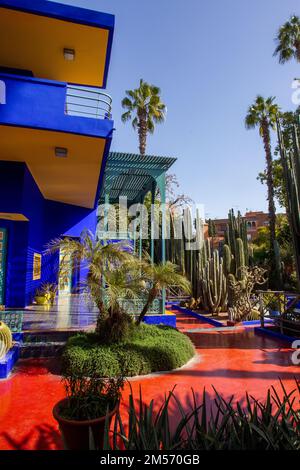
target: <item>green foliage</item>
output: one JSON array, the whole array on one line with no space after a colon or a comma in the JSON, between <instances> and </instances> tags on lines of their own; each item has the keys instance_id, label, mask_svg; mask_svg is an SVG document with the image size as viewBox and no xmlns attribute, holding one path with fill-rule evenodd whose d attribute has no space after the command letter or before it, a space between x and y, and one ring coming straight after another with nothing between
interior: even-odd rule
<instances>
[{"instance_id":1,"label":"green foliage","mask_svg":"<svg viewBox=\"0 0 300 470\"><path fill-rule=\"evenodd\" d=\"M268 128L275 129L276 123L276 119L279 114L279 107L274 103L275 97L269 97L265 100L262 96L258 95L255 100L253 104L248 109L247 114L245 120L245 125L247 129L252 129L258 126L260 134L262 137L265 131L264 125L266 124Z\"/></svg>"},{"instance_id":2,"label":"green foliage","mask_svg":"<svg viewBox=\"0 0 300 470\"><path fill-rule=\"evenodd\" d=\"M140 279L150 286L148 290L147 300L143 309L137 321L139 325L149 309L150 306L158 295L165 289L173 287L179 288L183 292L189 294L191 293L191 285L187 278L180 273L178 267L174 264L168 261L165 263L153 263L147 257L141 264Z\"/></svg>"},{"instance_id":3,"label":"green foliage","mask_svg":"<svg viewBox=\"0 0 300 470\"><path fill-rule=\"evenodd\" d=\"M280 153L280 145L277 144L274 151L274 155L280 157L273 159L272 165L272 172L274 192L275 198L281 207L285 207L288 212L288 203L287 199L285 178L284 174L284 170ZM298 122L299 122L300 108L299 106L295 112L288 112L280 113L278 120L281 126L282 140L284 144L287 155L290 155L294 148L293 134L295 125L297 125L296 129L298 140L300 136ZM267 172L266 170L258 174L258 180L263 184L267 184Z\"/></svg>"},{"instance_id":4,"label":"green foliage","mask_svg":"<svg viewBox=\"0 0 300 470\"><path fill-rule=\"evenodd\" d=\"M153 133L155 128L155 123L161 123L165 120L166 106L161 100L159 87L149 84L141 79L139 87L133 90L126 90L126 96L122 101L122 107L128 110L122 114L122 121L125 122L132 119L132 125L134 129L138 129L139 136L140 150L141 155L144 155L146 150L146 141L148 133Z\"/></svg>"},{"instance_id":5,"label":"green foliage","mask_svg":"<svg viewBox=\"0 0 300 470\"><path fill-rule=\"evenodd\" d=\"M279 63L283 64L292 59L293 58L298 62L300 62L300 20L298 16L292 15L288 21L283 24L280 28L276 37L277 46L275 50L274 55L279 55Z\"/></svg>"},{"instance_id":6,"label":"green foliage","mask_svg":"<svg viewBox=\"0 0 300 470\"><path fill-rule=\"evenodd\" d=\"M133 327L131 334L125 341L112 344L103 344L99 343L99 338L93 334L79 334L69 339L62 357L63 368L66 374L79 373L83 370L86 375L112 377L120 375L129 376L146 374L157 371L171 370L181 366L187 362L194 354L194 348L192 343L188 337L172 327L141 324L139 327Z\"/></svg>"},{"instance_id":7,"label":"green foliage","mask_svg":"<svg viewBox=\"0 0 300 470\"><path fill-rule=\"evenodd\" d=\"M289 214L289 219L292 235L294 252L297 271L298 282L300 282L300 252L299 248L300 240L300 161L300 152L298 136L296 128L294 126L293 137L294 146L293 151L287 152L280 126L278 126L278 138L284 171L285 180L287 197Z\"/></svg>"},{"instance_id":8,"label":"green foliage","mask_svg":"<svg viewBox=\"0 0 300 470\"><path fill-rule=\"evenodd\" d=\"M112 432L107 424L105 432L104 450L121 450L119 449L146 451L157 450L162 451L186 450L190 451L213 450L300 450L300 431L299 384L297 380L295 389L288 393L281 382L282 389L280 395L273 386L267 392L265 400L258 400L246 393L245 398L236 404L233 396L226 400L215 390L212 396L204 389L200 394L192 390L192 397L185 399L185 403L181 403L173 389L159 406L152 400L146 404L141 389L138 404L131 393L127 409L128 416L122 417L118 410ZM185 407L186 402L191 403L187 412ZM174 423L174 414L178 417Z\"/></svg>"},{"instance_id":9,"label":"green foliage","mask_svg":"<svg viewBox=\"0 0 300 470\"><path fill-rule=\"evenodd\" d=\"M88 377L85 375L76 373L76 374L65 376L63 380L67 399L60 411L60 415L67 419L79 421L91 420L106 416L107 411L113 410L121 396L120 392L124 385L124 381L122 377L116 378L112 378L108 380L94 376Z\"/></svg>"}]
</instances>

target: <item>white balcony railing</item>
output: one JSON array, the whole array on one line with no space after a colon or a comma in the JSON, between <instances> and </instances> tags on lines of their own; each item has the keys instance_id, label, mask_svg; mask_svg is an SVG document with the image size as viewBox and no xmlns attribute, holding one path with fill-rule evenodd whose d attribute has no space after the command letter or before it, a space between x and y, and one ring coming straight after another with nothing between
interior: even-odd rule
<instances>
[{"instance_id":1,"label":"white balcony railing","mask_svg":"<svg viewBox=\"0 0 300 470\"><path fill-rule=\"evenodd\" d=\"M97 89L88 87L71 85L67 85L66 101L65 108L65 113L69 115L93 118L98 119L112 119L111 109L112 111L112 98L107 94Z\"/></svg>"}]
</instances>

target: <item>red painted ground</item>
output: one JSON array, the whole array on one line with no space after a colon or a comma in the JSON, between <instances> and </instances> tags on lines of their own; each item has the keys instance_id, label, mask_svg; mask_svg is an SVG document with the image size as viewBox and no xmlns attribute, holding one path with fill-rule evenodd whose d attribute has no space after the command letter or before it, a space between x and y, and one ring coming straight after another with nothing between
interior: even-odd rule
<instances>
[{"instance_id":1,"label":"red painted ground","mask_svg":"<svg viewBox=\"0 0 300 470\"><path fill-rule=\"evenodd\" d=\"M267 389L274 383L278 388L278 376L282 379L287 389L294 388L293 376L299 376L299 367L291 365L291 350L276 340L254 335L254 331L244 329L216 332L212 327L203 332L189 334L197 347L198 362L177 372L131 381L136 397L141 384L144 399L160 399L177 384L176 390L182 401L188 403L191 386L201 395L204 385L210 393L212 383L223 396L235 395L237 399L243 397L246 390L258 398L264 398ZM52 416L52 407L64 395L60 377L53 370L53 360L24 360L19 362L14 375L8 380L0 382L0 449L58 449L62 447L57 425ZM178 326L185 331L187 324L195 328L203 328L203 323L197 322L193 317L185 318L179 313ZM128 395L128 386L124 393L125 402Z\"/></svg>"}]
</instances>

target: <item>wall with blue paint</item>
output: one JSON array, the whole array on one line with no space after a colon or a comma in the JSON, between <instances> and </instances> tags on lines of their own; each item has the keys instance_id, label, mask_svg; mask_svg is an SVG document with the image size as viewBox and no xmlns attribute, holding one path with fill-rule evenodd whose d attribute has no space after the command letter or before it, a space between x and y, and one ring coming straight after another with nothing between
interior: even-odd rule
<instances>
[{"instance_id":1,"label":"wall with blue paint","mask_svg":"<svg viewBox=\"0 0 300 470\"><path fill-rule=\"evenodd\" d=\"M57 276L58 262L58 254L42 256L42 274L40 280L33 280L33 253L43 253L48 242L54 238L64 235L79 237L84 228L95 232L96 226L96 214L94 210L84 208L72 205L46 200L41 193L25 163L0 161L0 212L10 212L22 214L28 218L28 222L5 220L0 220L0 226L8 229L7 267L6 280L6 293L5 304L9 307L23 307L31 303L36 289L44 281L54 282ZM75 279L82 280L78 272Z\"/></svg>"},{"instance_id":2,"label":"wall with blue paint","mask_svg":"<svg viewBox=\"0 0 300 470\"><path fill-rule=\"evenodd\" d=\"M6 87L6 105L0 106L0 124L9 125L71 133L101 138L107 138L111 137L114 125L113 121L108 119L96 119L76 116L72 116L65 114L65 107L67 87L66 83L41 79L20 75L21 76L0 73L0 80L4 82Z\"/></svg>"},{"instance_id":3,"label":"wall with blue paint","mask_svg":"<svg viewBox=\"0 0 300 470\"><path fill-rule=\"evenodd\" d=\"M165 314L161 315L147 315L145 316L143 321L147 324L154 325L162 325L169 326L175 328L176 328L176 315L168 314Z\"/></svg>"}]
</instances>

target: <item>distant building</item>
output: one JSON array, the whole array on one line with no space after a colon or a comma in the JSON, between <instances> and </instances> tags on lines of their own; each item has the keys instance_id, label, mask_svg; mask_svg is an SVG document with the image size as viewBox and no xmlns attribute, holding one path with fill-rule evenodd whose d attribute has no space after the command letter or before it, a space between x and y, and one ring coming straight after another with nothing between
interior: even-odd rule
<instances>
[{"instance_id":1,"label":"distant building","mask_svg":"<svg viewBox=\"0 0 300 470\"><path fill-rule=\"evenodd\" d=\"M251 211L244 214L243 218L247 224L247 230L248 240L251 241L257 237L259 228L262 227L268 226L269 221L268 214L261 211ZM216 229L216 239L219 241L223 240L226 232L228 223L228 219L215 219L214 222ZM206 236L208 236L207 233L206 231Z\"/></svg>"}]
</instances>

